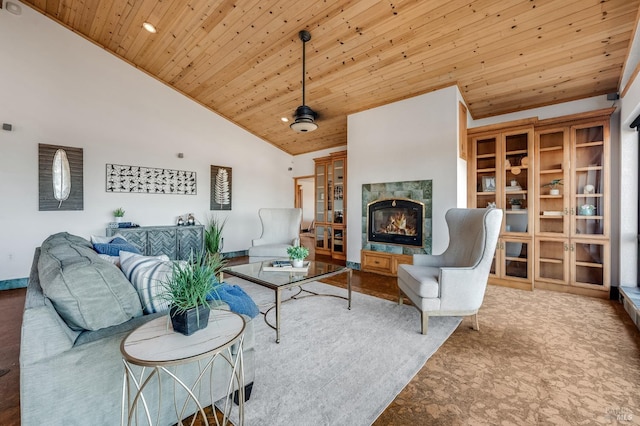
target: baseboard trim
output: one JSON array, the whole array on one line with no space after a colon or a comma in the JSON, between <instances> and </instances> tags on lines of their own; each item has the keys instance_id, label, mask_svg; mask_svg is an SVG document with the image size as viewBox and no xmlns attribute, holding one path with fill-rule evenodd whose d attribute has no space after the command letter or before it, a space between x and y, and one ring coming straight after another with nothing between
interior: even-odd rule
<instances>
[{"instance_id":1,"label":"baseboard trim","mask_svg":"<svg viewBox=\"0 0 640 426\"><path fill-rule=\"evenodd\" d=\"M234 258L239 257L248 256L248 250L243 250L239 251L231 252L226 252L222 253L223 257L226 259Z\"/></svg>"},{"instance_id":2,"label":"baseboard trim","mask_svg":"<svg viewBox=\"0 0 640 426\"><path fill-rule=\"evenodd\" d=\"M361 264L356 262L347 261L346 264L347 267L353 270L360 270L361 268Z\"/></svg>"},{"instance_id":3,"label":"baseboard trim","mask_svg":"<svg viewBox=\"0 0 640 426\"><path fill-rule=\"evenodd\" d=\"M0 291L3 290L7 290L19 288L26 288L28 283L28 278L19 278L15 279L5 280L0 280Z\"/></svg>"}]
</instances>

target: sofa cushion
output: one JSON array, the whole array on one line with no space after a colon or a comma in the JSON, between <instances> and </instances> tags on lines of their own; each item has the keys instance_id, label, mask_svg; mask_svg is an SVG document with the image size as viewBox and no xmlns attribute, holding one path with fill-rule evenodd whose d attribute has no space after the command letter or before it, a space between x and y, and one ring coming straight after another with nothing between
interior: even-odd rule
<instances>
[{"instance_id":1,"label":"sofa cushion","mask_svg":"<svg viewBox=\"0 0 640 426\"><path fill-rule=\"evenodd\" d=\"M111 256L118 256L120 251L133 252L131 253L141 254L140 250L136 247L128 242L123 238L114 238L113 240L107 243L94 243L93 246L94 250L100 254L103 254Z\"/></svg>"},{"instance_id":2,"label":"sofa cushion","mask_svg":"<svg viewBox=\"0 0 640 426\"><path fill-rule=\"evenodd\" d=\"M116 266L99 258L98 254L94 251L90 242L82 238L65 232L52 235L43 242L38 263L39 278L44 294L50 299L61 318L74 330L95 330L119 324L142 314L140 301L135 290Z\"/></svg>"},{"instance_id":3,"label":"sofa cushion","mask_svg":"<svg viewBox=\"0 0 640 426\"><path fill-rule=\"evenodd\" d=\"M174 263L165 255L157 256L144 256L128 252L120 251L120 266L127 279L129 280L138 293L144 312L147 314L158 312L163 312L169 310L169 302L157 297L162 291L163 284L172 276Z\"/></svg>"}]
</instances>

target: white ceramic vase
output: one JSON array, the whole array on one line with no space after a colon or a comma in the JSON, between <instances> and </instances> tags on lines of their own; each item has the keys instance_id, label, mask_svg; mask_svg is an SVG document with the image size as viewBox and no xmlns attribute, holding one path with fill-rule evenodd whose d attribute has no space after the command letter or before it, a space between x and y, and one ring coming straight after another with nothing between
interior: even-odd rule
<instances>
[{"instance_id":1,"label":"white ceramic vase","mask_svg":"<svg viewBox=\"0 0 640 426\"><path fill-rule=\"evenodd\" d=\"M304 263L304 260L302 259L293 259L292 262L293 267L298 268L299 268L303 267Z\"/></svg>"}]
</instances>

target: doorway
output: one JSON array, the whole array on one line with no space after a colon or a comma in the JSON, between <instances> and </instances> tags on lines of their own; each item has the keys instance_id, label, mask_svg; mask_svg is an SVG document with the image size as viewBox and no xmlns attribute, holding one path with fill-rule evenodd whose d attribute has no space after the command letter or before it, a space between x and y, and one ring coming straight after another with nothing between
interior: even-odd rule
<instances>
[{"instance_id":1,"label":"doorway","mask_svg":"<svg viewBox=\"0 0 640 426\"><path fill-rule=\"evenodd\" d=\"M295 192L294 199L294 207L302 209L302 219L301 230L312 230L313 222L315 215L315 180L313 175L294 178L294 188Z\"/></svg>"}]
</instances>

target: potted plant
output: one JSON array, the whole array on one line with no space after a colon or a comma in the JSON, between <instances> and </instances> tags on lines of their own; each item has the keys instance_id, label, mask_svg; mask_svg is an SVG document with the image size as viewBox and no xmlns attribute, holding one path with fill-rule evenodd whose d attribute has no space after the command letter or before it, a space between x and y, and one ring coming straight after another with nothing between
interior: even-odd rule
<instances>
[{"instance_id":1,"label":"potted plant","mask_svg":"<svg viewBox=\"0 0 640 426\"><path fill-rule=\"evenodd\" d=\"M542 185L544 187L550 187L550 195L560 195L560 191L558 187L562 184L563 186L562 179L554 179L546 184Z\"/></svg>"},{"instance_id":2,"label":"potted plant","mask_svg":"<svg viewBox=\"0 0 640 426\"><path fill-rule=\"evenodd\" d=\"M170 307L169 314L174 330L187 336L207 326L211 308L206 297L221 285L216 278L219 272L226 262L219 253L212 253L206 256L199 255L194 259L193 255L188 262L174 262L172 274L160 284L162 289L157 297L169 302Z\"/></svg>"},{"instance_id":3,"label":"potted plant","mask_svg":"<svg viewBox=\"0 0 640 426\"><path fill-rule=\"evenodd\" d=\"M214 253L220 253L223 247L224 241L222 235L223 230L226 223L227 218L221 219L215 216L209 217L207 225L205 229L205 248L209 254Z\"/></svg>"},{"instance_id":4,"label":"potted plant","mask_svg":"<svg viewBox=\"0 0 640 426\"><path fill-rule=\"evenodd\" d=\"M126 212L120 207L113 211L113 215L115 219L116 222L121 222L122 220L122 218Z\"/></svg>"},{"instance_id":5,"label":"potted plant","mask_svg":"<svg viewBox=\"0 0 640 426\"><path fill-rule=\"evenodd\" d=\"M509 200L512 210L520 210L521 208L521 206L524 200L523 199L513 198Z\"/></svg>"},{"instance_id":6,"label":"potted plant","mask_svg":"<svg viewBox=\"0 0 640 426\"><path fill-rule=\"evenodd\" d=\"M304 259L309 255L309 251L306 247L302 246L293 246L287 248L287 253L292 261L293 267L303 267L304 263Z\"/></svg>"}]
</instances>

